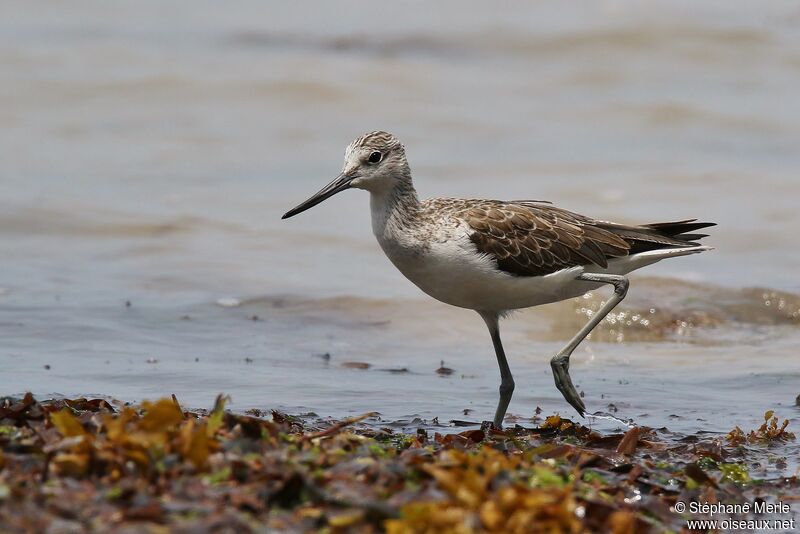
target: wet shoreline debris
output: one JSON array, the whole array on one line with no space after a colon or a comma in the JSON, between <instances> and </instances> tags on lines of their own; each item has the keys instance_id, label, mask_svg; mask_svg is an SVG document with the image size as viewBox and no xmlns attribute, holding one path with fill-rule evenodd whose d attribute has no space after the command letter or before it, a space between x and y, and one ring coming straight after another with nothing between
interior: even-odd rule
<instances>
[{"instance_id":1,"label":"wet shoreline debris","mask_svg":"<svg viewBox=\"0 0 800 534\"><path fill-rule=\"evenodd\" d=\"M669 436L667 430L633 426L625 432L601 434L555 414L533 429L518 425L501 431L489 425L446 435L420 428L415 434L398 433L381 425L374 412L337 421L311 422L273 410L269 419L225 410L226 398L220 395L210 411L185 411L175 396L133 406L100 399L56 399L39 402L29 393L23 398L0 398L0 526L14 532L73 531L137 531L248 532L263 531L388 532L392 534L419 532L569 532L602 531L618 533L682 531L692 513L675 511L678 503L787 502L800 509L800 486L797 475L760 478L748 469L748 458L777 444L792 442L796 437L769 411L761 428L747 433L737 427L726 436Z\"/></svg>"}]
</instances>

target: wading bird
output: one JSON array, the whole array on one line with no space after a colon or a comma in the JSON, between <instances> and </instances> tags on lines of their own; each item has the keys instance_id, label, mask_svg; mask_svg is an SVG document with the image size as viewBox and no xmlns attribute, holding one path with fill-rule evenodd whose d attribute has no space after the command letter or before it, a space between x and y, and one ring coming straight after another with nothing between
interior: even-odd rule
<instances>
[{"instance_id":1,"label":"wading bird","mask_svg":"<svg viewBox=\"0 0 800 534\"><path fill-rule=\"evenodd\" d=\"M515 386L499 334L499 319L510 311L573 298L606 284L613 286L614 294L551 360L555 384L568 403L583 417L586 409L569 376L569 358L578 345L626 295L629 284L625 274L661 260L711 250L695 241L707 236L693 231L715 225L694 219L641 225L629 225L597 220L556 207L547 202L524 200L515 201L439 198L420 201L415 190L404 147L396 137L386 132L376 131L358 137L346 148L343 170L336 178L307 200L283 215L283 220L296 215L347 189L356 188L369 191L373 232L384 252L401 273L428 295L447 304L474 310L483 318L489 330L500 369L501 382L499 400L493 423L501 426Z\"/></svg>"}]
</instances>

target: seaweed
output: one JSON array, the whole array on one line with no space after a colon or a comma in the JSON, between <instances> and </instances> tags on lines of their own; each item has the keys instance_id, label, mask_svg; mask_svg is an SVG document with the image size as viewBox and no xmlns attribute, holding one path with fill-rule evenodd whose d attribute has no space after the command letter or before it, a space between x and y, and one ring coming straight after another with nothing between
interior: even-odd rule
<instances>
[{"instance_id":1,"label":"seaweed","mask_svg":"<svg viewBox=\"0 0 800 534\"><path fill-rule=\"evenodd\" d=\"M257 530L414 533L421 532L630 532L682 530L689 515L675 512L675 502L737 500L798 494L798 478L757 479L748 470L742 445L793 439L769 411L761 428L748 434L678 440L667 431L634 426L623 433L603 435L560 416L548 416L539 427L498 429L490 425L458 432L402 434L382 426L376 413L334 421L309 421L275 411L266 418L226 411L227 397L219 396L210 412L184 410L174 396L133 406L97 399L60 399L38 402L30 395L0 401L0 524L4 530L22 532L152 530L253 532Z\"/></svg>"}]
</instances>

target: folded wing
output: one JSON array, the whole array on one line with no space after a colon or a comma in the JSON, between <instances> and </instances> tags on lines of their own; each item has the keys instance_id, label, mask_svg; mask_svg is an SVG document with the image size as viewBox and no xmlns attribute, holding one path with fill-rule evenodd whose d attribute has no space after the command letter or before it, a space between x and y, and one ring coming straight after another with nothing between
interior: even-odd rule
<instances>
[{"instance_id":1,"label":"folded wing","mask_svg":"<svg viewBox=\"0 0 800 534\"><path fill-rule=\"evenodd\" d=\"M528 201L476 201L458 215L465 220L472 231L469 237L479 251L493 257L501 270L517 276L542 276L570 267L593 264L606 269L610 259L655 249L700 246L694 240L702 238L704 234L688 233L715 223L700 223L691 220L635 226L624 225L596 220L544 203Z\"/></svg>"}]
</instances>

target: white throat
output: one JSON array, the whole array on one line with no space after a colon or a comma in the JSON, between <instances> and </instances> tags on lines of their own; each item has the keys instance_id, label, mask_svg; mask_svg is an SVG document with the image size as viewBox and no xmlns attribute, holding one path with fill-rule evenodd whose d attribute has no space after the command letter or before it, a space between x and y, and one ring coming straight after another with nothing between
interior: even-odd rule
<instances>
[{"instance_id":1,"label":"white throat","mask_svg":"<svg viewBox=\"0 0 800 534\"><path fill-rule=\"evenodd\" d=\"M388 240L398 240L398 233L407 232L409 225L417 214L419 203L416 192L410 182L396 185L395 187L370 191L370 202L373 233L382 245Z\"/></svg>"}]
</instances>

